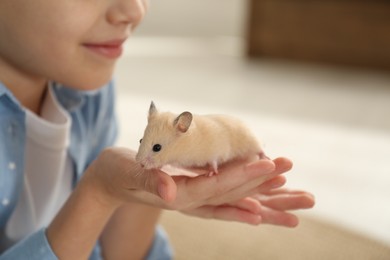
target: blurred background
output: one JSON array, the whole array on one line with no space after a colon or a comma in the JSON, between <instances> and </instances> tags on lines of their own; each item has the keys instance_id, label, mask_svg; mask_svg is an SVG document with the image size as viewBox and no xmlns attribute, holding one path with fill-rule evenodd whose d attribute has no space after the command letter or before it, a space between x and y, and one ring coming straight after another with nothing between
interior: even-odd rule
<instances>
[{"instance_id":1,"label":"blurred background","mask_svg":"<svg viewBox=\"0 0 390 260\"><path fill-rule=\"evenodd\" d=\"M151 0L150 10L144 21L127 44L125 56L119 62L116 74L119 118L121 129L119 144L136 149L146 123L146 115L151 99L161 109L178 113L187 110L197 113L222 113L235 115L243 119L255 131L270 157L285 156L294 160L294 169L287 174L288 187L308 190L317 197L315 209L300 212L302 223L298 228L292 230L268 226L250 227L240 224L208 221L192 218L173 212L166 212L162 219L177 252L177 259L390 259L390 12L390 2L384 1L258 0L175 0L157 1Z\"/></svg>"}]
</instances>

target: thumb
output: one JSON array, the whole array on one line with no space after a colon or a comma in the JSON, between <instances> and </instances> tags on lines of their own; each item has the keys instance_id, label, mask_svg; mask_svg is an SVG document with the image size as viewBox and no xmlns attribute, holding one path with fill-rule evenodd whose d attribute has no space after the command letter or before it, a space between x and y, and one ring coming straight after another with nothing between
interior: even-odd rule
<instances>
[{"instance_id":1,"label":"thumb","mask_svg":"<svg viewBox=\"0 0 390 260\"><path fill-rule=\"evenodd\" d=\"M144 190L156 195L165 201L168 202L175 200L176 196L176 192L177 188L175 183L171 176L159 170L147 170L142 173L143 176L141 178L137 178L138 180L136 185L138 189Z\"/></svg>"}]
</instances>

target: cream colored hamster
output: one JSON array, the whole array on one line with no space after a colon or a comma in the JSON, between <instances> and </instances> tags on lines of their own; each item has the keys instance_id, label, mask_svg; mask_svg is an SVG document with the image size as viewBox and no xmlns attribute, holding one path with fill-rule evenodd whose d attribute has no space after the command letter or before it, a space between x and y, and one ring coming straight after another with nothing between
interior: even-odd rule
<instances>
[{"instance_id":1,"label":"cream colored hamster","mask_svg":"<svg viewBox=\"0 0 390 260\"><path fill-rule=\"evenodd\" d=\"M245 125L239 119L225 115L194 115L189 112L184 112L178 115L168 112L159 112L152 101L149 109L148 122L135 159L146 169L160 168L166 165L171 165L184 168L199 167L210 167L209 177L218 173L218 165L235 158L244 158L249 156L258 155L262 158L266 158L262 150L258 141Z\"/></svg>"}]
</instances>

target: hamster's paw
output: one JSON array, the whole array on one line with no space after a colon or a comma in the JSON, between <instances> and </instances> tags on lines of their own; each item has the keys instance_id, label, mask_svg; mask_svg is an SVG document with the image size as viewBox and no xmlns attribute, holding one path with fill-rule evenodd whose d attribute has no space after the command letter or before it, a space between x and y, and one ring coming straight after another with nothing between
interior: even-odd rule
<instances>
[{"instance_id":1,"label":"hamster's paw","mask_svg":"<svg viewBox=\"0 0 390 260\"><path fill-rule=\"evenodd\" d=\"M216 160L213 161L209 164L210 168L210 172L205 176L211 177L218 174L218 165Z\"/></svg>"},{"instance_id":2,"label":"hamster's paw","mask_svg":"<svg viewBox=\"0 0 390 260\"><path fill-rule=\"evenodd\" d=\"M270 160L270 158L262 151L258 154L259 158L259 159L263 159Z\"/></svg>"}]
</instances>

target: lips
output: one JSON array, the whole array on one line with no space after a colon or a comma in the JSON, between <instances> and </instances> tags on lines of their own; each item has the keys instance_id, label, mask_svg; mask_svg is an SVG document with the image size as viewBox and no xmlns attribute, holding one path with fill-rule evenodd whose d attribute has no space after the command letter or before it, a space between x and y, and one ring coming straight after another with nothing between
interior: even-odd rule
<instances>
[{"instance_id":1,"label":"lips","mask_svg":"<svg viewBox=\"0 0 390 260\"><path fill-rule=\"evenodd\" d=\"M87 43L83 44L84 47L98 55L111 59L115 59L119 57L120 57L123 52L123 44L125 40L126 39L120 39L116 40L112 40L103 42L93 43Z\"/></svg>"}]
</instances>

